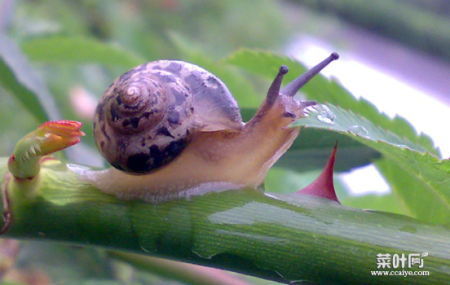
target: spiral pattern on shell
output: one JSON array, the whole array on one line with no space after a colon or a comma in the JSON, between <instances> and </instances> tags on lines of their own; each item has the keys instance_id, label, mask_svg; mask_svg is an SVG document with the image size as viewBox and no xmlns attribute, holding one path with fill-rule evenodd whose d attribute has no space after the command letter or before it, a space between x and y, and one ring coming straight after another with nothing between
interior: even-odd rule
<instances>
[{"instance_id":1,"label":"spiral pattern on shell","mask_svg":"<svg viewBox=\"0 0 450 285\"><path fill-rule=\"evenodd\" d=\"M172 161L182 152L189 142L193 134L198 131L211 131L227 129L238 129L242 127L242 122L237 104L224 84L212 74L197 66L179 61L156 61L139 66L127 72L121 76L108 88L97 107L94 122L94 137L97 145L103 155L111 165L120 170L137 174L149 173L158 169Z\"/></svg>"}]
</instances>

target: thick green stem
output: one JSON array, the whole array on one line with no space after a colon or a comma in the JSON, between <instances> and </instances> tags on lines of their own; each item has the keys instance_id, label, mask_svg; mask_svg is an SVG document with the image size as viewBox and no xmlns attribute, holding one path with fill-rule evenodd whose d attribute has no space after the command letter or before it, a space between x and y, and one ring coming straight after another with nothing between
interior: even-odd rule
<instances>
[{"instance_id":1,"label":"thick green stem","mask_svg":"<svg viewBox=\"0 0 450 285\"><path fill-rule=\"evenodd\" d=\"M122 201L103 193L89 185L78 181L77 174L82 169L75 166L69 168L53 160L42 166L40 175L41 179L33 196L25 196L11 181L8 188L12 218L11 226L2 237L62 242L72 244L123 250L230 270L286 283L293 281L305 280L315 284L450 284L450 232L443 226L429 225L407 217L392 214L352 209L331 201L306 195L289 196L271 195L248 189L213 192L186 200L174 200L156 205L147 203ZM430 276L372 276L371 271L377 270L377 254L404 254L429 252L422 269L414 268L405 270L425 270L430 272Z\"/></svg>"}]
</instances>

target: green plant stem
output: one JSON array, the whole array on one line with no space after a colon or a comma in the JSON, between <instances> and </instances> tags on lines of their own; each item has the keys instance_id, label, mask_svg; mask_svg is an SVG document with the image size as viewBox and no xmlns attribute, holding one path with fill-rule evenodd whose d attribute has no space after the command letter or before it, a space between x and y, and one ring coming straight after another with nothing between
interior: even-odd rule
<instances>
[{"instance_id":1,"label":"green plant stem","mask_svg":"<svg viewBox=\"0 0 450 285\"><path fill-rule=\"evenodd\" d=\"M33 195L25 195L12 179L7 186L13 223L2 237L9 238L54 241L85 246L94 246L143 254L229 270L285 283L302 280L315 284L429 284L450 284L450 232L443 226L426 224L400 215L354 209L346 207L334 202L306 195L271 195L249 189L214 192L186 199L175 200L155 205L136 201L122 201L101 192L90 185L79 181L77 172L83 170L75 166L68 167L52 160L41 168L40 177ZM422 269L414 268L410 270L428 270L431 276L371 276L371 271L377 270L377 254L409 254L428 252Z\"/></svg>"}]
</instances>

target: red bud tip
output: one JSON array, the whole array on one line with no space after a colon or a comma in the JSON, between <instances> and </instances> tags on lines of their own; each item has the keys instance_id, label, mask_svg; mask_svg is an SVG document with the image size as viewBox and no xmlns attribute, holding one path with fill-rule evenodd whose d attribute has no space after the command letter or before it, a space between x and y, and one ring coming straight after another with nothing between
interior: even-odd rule
<instances>
[{"instance_id":1,"label":"red bud tip","mask_svg":"<svg viewBox=\"0 0 450 285\"><path fill-rule=\"evenodd\" d=\"M74 121L64 120L57 121L53 121L47 122L41 125L37 130L36 135L46 139L39 140L39 147L38 147L41 151L41 155L49 154L66 148L76 144L81 141L79 137L86 135L80 130L82 123Z\"/></svg>"},{"instance_id":2,"label":"red bud tip","mask_svg":"<svg viewBox=\"0 0 450 285\"><path fill-rule=\"evenodd\" d=\"M52 121L46 122L39 127L39 129L43 130L46 132L54 134L63 137L76 137L85 136L84 132L80 131L81 126L82 128L82 124L81 122L66 120L60 120L56 121Z\"/></svg>"}]
</instances>

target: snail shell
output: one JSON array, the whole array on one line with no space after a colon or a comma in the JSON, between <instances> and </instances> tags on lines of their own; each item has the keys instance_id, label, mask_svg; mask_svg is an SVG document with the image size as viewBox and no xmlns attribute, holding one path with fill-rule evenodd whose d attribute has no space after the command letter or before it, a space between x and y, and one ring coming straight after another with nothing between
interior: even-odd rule
<instances>
[{"instance_id":1,"label":"snail shell","mask_svg":"<svg viewBox=\"0 0 450 285\"><path fill-rule=\"evenodd\" d=\"M143 174L152 172L161 168L179 156L189 143L196 132L228 131L234 132L242 130L243 124L237 103L223 82L215 76L201 67L181 61L160 60L141 65L127 72L114 81L104 94L96 110L94 121L94 137L98 148L109 163L117 169L134 174Z\"/></svg>"}]
</instances>

